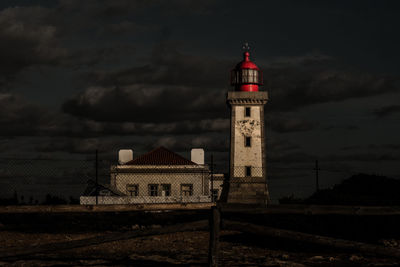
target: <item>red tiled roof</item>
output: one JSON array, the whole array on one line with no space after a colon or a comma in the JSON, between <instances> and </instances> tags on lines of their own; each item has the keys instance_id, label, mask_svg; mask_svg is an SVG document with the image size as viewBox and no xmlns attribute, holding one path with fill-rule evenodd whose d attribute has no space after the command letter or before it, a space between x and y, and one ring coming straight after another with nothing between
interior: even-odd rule
<instances>
[{"instance_id":1,"label":"red tiled roof","mask_svg":"<svg viewBox=\"0 0 400 267\"><path fill-rule=\"evenodd\" d=\"M171 151L163 147L159 147L126 163L125 165L197 165L197 164Z\"/></svg>"}]
</instances>

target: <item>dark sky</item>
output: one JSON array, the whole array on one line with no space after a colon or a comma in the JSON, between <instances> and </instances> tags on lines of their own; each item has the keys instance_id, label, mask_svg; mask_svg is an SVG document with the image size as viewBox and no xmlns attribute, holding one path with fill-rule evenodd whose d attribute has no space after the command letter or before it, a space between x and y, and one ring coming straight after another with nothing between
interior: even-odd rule
<instances>
[{"instance_id":1,"label":"dark sky","mask_svg":"<svg viewBox=\"0 0 400 267\"><path fill-rule=\"evenodd\" d=\"M103 157L115 159L119 148L133 148L136 156L160 145L186 156L192 147L205 147L207 158L214 153L218 169L223 171L227 167L229 136L229 115L224 96L229 89L229 71L242 57L241 45L246 41L250 44L252 58L264 73L264 89L270 92L270 100L266 108L268 168L272 194L279 195L290 193L304 196L313 190L313 164L317 158L321 166L321 187L327 187L357 172L375 173L400 178L400 84L399 80L400 42L400 3L396 1L195 1L186 0L166 1L98 0L0 1L0 153L4 156L53 158L82 157L99 148Z\"/></svg>"}]
</instances>

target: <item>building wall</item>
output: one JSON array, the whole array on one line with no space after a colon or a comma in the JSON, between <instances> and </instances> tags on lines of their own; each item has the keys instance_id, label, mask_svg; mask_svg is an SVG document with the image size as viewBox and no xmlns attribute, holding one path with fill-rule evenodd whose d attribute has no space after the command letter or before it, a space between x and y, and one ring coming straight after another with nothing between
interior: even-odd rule
<instances>
[{"instance_id":1,"label":"building wall","mask_svg":"<svg viewBox=\"0 0 400 267\"><path fill-rule=\"evenodd\" d=\"M236 105L232 107L235 115L234 120L234 146L233 167L234 165L233 173L233 177L241 177L245 176L245 166L252 166L252 176L257 176L258 172L262 177L261 167L262 169L262 148L261 131L260 110L259 106ZM245 137L251 137L251 147L245 147ZM250 117L245 117L245 107L251 108Z\"/></svg>"},{"instance_id":2,"label":"building wall","mask_svg":"<svg viewBox=\"0 0 400 267\"><path fill-rule=\"evenodd\" d=\"M163 172L143 173L131 172L133 173L112 173L111 177L111 182L119 192L120 191L128 195L127 186L129 184L137 184L139 187L139 197L149 196L148 184L155 184L159 185L159 190L161 190L161 184L171 184L171 196L181 196L181 184L193 184L193 196L208 195L208 173L167 173Z\"/></svg>"},{"instance_id":3,"label":"building wall","mask_svg":"<svg viewBox=\"0 0 400 267\"><path fill-rule=\"evenodd\" d=\"M160 197L155 197L143 196L139 197L123 196L97 196L97 204L101 205L132 204L144 204L167 203L207 203L211 202L210 196L182 196ZM96 205L96 196L80 196L80 205Z\"/></svg>"}]
</instances>

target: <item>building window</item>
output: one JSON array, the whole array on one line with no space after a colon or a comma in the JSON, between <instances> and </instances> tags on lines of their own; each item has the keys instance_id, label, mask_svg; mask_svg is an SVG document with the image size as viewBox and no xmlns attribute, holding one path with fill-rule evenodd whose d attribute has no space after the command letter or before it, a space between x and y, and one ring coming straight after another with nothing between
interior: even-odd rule
<instances>
[{"instance_id":1,"label":"building window","mask_svg":"<svg viewBox=\"0 0 400 267\"><path fill-rule=\"evenodd\" d=\"M251 137L245 137L245 147L251 147Z\"/></svg>"},{"instance_id":2,"label":"building window","mask_svg":"<svg viewBox=\"0 0 400 267\"><path fill-rule=\"evenodd\" d=\"M158 184L149 184L148 186L149 192L149 196L158 196Z\"/></svg>"},{"instance_id":3,"label":"building window","mask_svg":"<svg viewBox=\"0 0 400 267\"><path fill-rule=\"evenodd\" d=\"M171 184L162 184L161 187L161 196L170 196L171 194Z\"/></svg>"},{"instance_id":4,"label":"building window","mask_svg":"<svg viewBox=\"0 0 400 267\"><path fill-rule=\"evenodd\" d=\"M250 177L251 175L251 166L245 166L245 173L247 177Z\"/></svg>"},{"instance_id":5,"label":"building window","mask_svg":"<svg viewBox=\"0 0 400 267\"><path fill-rule=\"evenodd\" d=\"M181 184L181 196L192 196L193 194L193 184Z\"/></svg>"},{"instance_id":6,"label":"building window","mask_svg":"<svg viewBox=\"0 0 400 267\"><path fill-rule=\"evenodd\" d=\"M128 193L128 195L133 196L138 196L139 194L139 185L137 184L127 184L126 187L126 189Z\"/></svg>"},{"instance_id":7,"label":"building window","mask_svg":"<svg viewBox=\"0 0 400 267\"><path fill-rule=\"evenodd\" d=\"M245 107L245 117L250 117L251 115L251 107Z\"/></svg>"}]
</instances>

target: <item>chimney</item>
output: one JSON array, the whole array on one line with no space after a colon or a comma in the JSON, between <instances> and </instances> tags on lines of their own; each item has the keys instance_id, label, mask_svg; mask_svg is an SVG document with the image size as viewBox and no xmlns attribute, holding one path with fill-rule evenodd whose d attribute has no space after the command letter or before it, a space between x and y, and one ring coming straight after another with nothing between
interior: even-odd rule
<instances>
[{"instance_id":1,"label":"chimney","mask_svg":"<svg viewBox=\"0 0 400 267\"><path fill-rule=\"evenodd\" d=\"M200 165L204 165L204 149L200 148L195 148L191 149L191 161L195 163Z\"/></svg>"},{"instance_id":2,"label":"chimney","mask_svg":"<svg viewBox=\"0 0 400 267\"><path fill-rule=\"evenodd\" d=\"M123 165L132 160L133 160L133 150L131 149L120 149L118 153L118 163L121 165Z\"/></svg>"}]
</instances>

